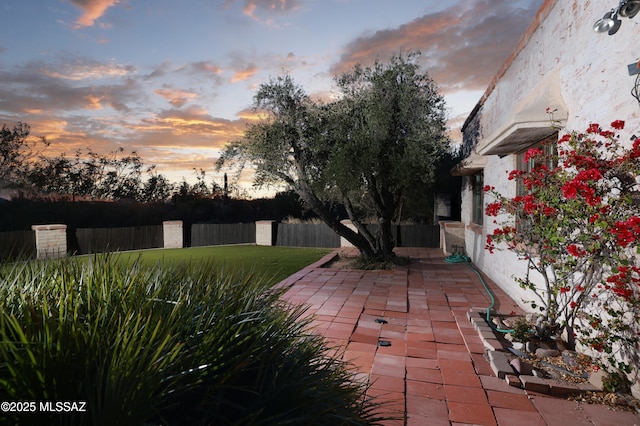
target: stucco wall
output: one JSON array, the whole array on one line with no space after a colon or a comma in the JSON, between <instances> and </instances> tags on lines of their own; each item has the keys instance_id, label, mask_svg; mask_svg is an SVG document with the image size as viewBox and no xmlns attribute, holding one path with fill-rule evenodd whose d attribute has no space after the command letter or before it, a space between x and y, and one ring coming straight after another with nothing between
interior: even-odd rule
<instances>
[{"instance_id":1,"label":"stucco wall","mask_svg":"<svg viewBox=\"0 0 640 426\"><path fill-rule=\"evenodd\" d=\"M500 73L499 79L493 82L468 122L467 137L477 143L476 148L500 138L513 122L519 120L547 120L546 107L560 108L557 118L566 119L566 129L582 131L593 122L607 125L617 119L625 120L627 124L621 139L629 142L632 134L640 135L640 104L629 94L636 78L628 75L627 65L640 60L640 18L631 19L623 18L621 29L613 36L595 33L592 28L595 21L611 8L617 6L617 1L598 2L579 0L563 1L547 1L543 7L548 9L538 26L527 30L525 43ZM519 302L525 295L512 278L525 270L524 262L517 260L510 252L498 251L490 254L484 250L486 235L494 229L492 218L485 217L483 228L471 226L471 194L469 185L463 185L462 206L462 220L467 224L465 238L468 254L480 269ZM487 164L484 170L484 183L493 186L506 196L515 193L515 183L507 180L506 172L515 168L515 154L503 156L487 155Z\"/></svg>"}]
</instances>

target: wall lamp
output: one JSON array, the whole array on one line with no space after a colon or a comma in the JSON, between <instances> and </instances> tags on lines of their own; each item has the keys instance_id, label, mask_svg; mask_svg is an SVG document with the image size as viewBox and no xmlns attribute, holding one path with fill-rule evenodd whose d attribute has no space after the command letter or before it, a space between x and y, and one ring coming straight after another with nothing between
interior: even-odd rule
<instances>
[{"instance_id":1,"label":"wall lamp","mask_svg":"<svg viewBox=\"0 0 640 426\"><path fill-rule=\"evenodd\" d=\"M640 10L640 0L620 0L618 7L609 11L593 25L593 30L598 33L607 33L610 35L614 35L619 29L622 22L619 18L622 17L627 17L631 19L637 15Z\"/></svg>"}]
</instances>

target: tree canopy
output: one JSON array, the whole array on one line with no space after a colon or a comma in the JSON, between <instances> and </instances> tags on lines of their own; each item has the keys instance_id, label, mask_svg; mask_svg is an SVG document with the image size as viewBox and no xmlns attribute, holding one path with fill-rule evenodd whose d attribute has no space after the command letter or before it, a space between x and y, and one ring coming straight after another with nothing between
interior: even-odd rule
<instances>
[{"instance_id":1,"label":"tree canopy","mask_svg":"<svg viewBox=\"0 0 640 426\"><path fill-rule=\"evenodd\" d=\"M44 137L34 138L30 137L30 126L25 123L19 122L11 129L4 124L0 130L0 188L13 185L23 179L24 171L29 168L29 163L49 145Z\"/></svg>"},{"instance_id":2,"label":"tree canopy","mask_svg":"<svg viewBox=\"0 0 640 426\"><path fill-rule=\"evenodd\" d=\"M387 64L377 61L370 67L357 66L335 79L339 94L338 100L326 103L316 102L288 75L280 76L259 87L254 100L254 109L263 113L264 119L250 125L242 138L228 144L221 154L218 167L226 165L240 170L249 163L256 169L256 185L283 182L296 191L308 206L330 227L353 244L367 257L389 258L393 256L394 243L391 231L391 225L406 197L417 190L426 190L434 178L434 171L439 158L447 152L449 145L445 123L445 104L436 84L426 72L421 72L417 52L404 55L394 55ZM335 209L338 204L344 207L356 231L341 223Z\"/></svg>"}]
</instances>

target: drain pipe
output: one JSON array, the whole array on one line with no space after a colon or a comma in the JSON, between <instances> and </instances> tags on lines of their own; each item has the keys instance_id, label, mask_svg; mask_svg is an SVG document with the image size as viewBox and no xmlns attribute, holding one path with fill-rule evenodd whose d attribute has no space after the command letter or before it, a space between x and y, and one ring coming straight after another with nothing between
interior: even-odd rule
<instances>
[{"instance_id":1,"label":"drain pipe","mask_svg":"<svg viewBox=\"0 0 640 426\"><path fill-rule=\"evenodd\" d=\"M494 308L495 302L495 297L489 289L479 271L473 266L469 257L458 252L454 252L453 254L445 258L445 262L450 263L465 263L475 272L478 277L491 301L490 306L486 308L486 321L491 328L495 331L502 333L511 333L515 331L512 329L502 329L498 327L491 321L490 316L490 311Z\"/></svg>"}]
</instances>

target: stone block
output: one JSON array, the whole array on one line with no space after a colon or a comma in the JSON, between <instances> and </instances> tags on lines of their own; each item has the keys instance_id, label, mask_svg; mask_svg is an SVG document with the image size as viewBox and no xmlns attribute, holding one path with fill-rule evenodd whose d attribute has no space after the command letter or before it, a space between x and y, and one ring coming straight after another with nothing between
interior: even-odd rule
<instances>
[{"instance_id":1,"label":"stone block","mask_svg":"<svg viewBox=\"0 0 640 426\"><path fill-rule=\"evenodd\" d=\"M524 389L529 391L541 393L546 394L550 394L550 386L546 380L538 377L532 376L519 376L520 380Z\"/></svg>"},{"instance_id":2,"label":"stone block","mask_svg":"<svg viewBox=\"0 0 640 426\"><path fill-rule=\"evenodd\" d=\"M510 364L514 370L516 372L520 375L532 375L533 371L533 366L530 364L521 360L520 358L514 358L510 363Z\"/></svg>"},{"instance_id":3,"label":"stone block","mask_svg":"<svg viewBox=\"0 0 640 426\"><path fill-rule=\"evenodd\" d=\"M502 352L503 350L502 344L496 339L482 339L485 347L486 348L491 351Z\"/></svg>"},{"instance_id":4,"label":"stone block","mask_svg":"<svg viewBox=\"0 0 640 426\"><path fill-rule=\"evenodd\" d=\"M598 392L602 390L596 386L588 382L586 383L579 383L576 385L578 389L582 392Z\"/></svg>"},{"instance_id":5,"label":"stone block","mask_svg":"<svg viewBox=\"0 0 640 426\"><path fill-rule=\"evenodd\" d=\"M494 373L498 378L504 379L507 374L513 375L514 371L509 362L505 353L497 351L489 351L488 354L489 362Z\"/></svg>"},{"instance_id":6,"label":"stone block","mask_svg":"<svg viewBox=\"0 0 640 426\"><path fill-rule=\"evenodd\" d=\"M518 388L522 388L522 383L518 376L511 374L505 374L505 380L508 385L512 387Z\"/></svg>"},{"instance_id":7,"label":"stone block","mask_svg":"<svg viewBox=\"0 0 640 426\"><path fill-rule=\"evenodd\" d=\"M590 373L588 381L592 385L600 391L604 389L604 387L602 381L604 377L606 377L607 373L603 370L597 370L599 371L594 371Z\"/></svg>"},{"instance_id":8,"label":"stone block","mask_svg":"<svg viewBox=\"0 0 640 426\"><path fill-rule=\"evenodd\" d=\"M549 384L550 394L556 396L564 396L579 393L581 392L577 385L569 382L565 382L557 380L548 380L547 383Z\"/></svg>"}]
</instances>

